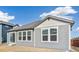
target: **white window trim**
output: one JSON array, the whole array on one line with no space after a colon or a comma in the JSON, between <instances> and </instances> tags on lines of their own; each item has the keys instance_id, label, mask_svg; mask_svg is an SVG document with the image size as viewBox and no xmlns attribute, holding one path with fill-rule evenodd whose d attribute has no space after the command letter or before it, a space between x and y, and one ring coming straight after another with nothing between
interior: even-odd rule
<instances>
[{"instance_id":1,"label":"white window trim","mask_svg":"<svg viewBox=\"0 0 79 59\"><path fill-rule=\"evenodd\" d=\"M41 38L41 42L49 42L58 43L58 27L49 27L47 28L41 28ZM50 29L54 29L53 28L57 29L57 41L50 41ZM43 36L42 33L42 32L44 29L48 29L48 41L43 41L43 37L42 36Z\"/></svg>"},{"instance_id":2,"label":"white window trim","mask_svg":"<svg viewBox=\"0 0 79 59\"><path fill-rule=\"evenodd\" d=\"M32 30L27 30L27 32L30 31L31 31L31 40L29 41L28 39L27 42L32 42ZM27 38L28 35L27 34L26 32L26 36L27 35L26 38Z\"/></svg>"},{"instance_id":3,"label":"white window trim","mask_svg":"<svg viewBox=\"0 0 79 59\"><path fill-rule=\"evenodd\" d=\"M49 42L49 40L47 41L43 41L43 38L42 35L43 37L42 32L44 30L49 28L42 28L41 31L41 42ZM48 35L48 40L49 38L49 34ZM47 31L49 32L49 30Z\"/></svg>"},{"instance_id":4,"label":"white window trim","mask_svg":"<svg viewBox=\"0 0 79 59\"><path fill-rule=\"evenodd\" d=\"M32 42L32 30L28 30L24 31L18 31L18 40L24 42L24 41L28 42ZM31 41L27 40L27 32L30 31L31 31L31 40L29 40ZM26 40L23 40L23 32L26 32ZM19 40L19 32L21 32L21 40Z\"/></svg>"},{"instance_id":5,"label":"white window trim","mask_svg":"<svg viewBox=\"0 0 79 59\"><path fill-rule=\"evenodd\" d=\"M27 41L27 31L22 31L22 39L23 41ZM26 32L26 40L23 40L23 32Z\"/></svg>"},{"instance_id":6,"label":"white window trim","mask_svg":"<svg viewBox=\"0 0 79 59\"><path fill-rule=\"evenodd\" d=\"M22 31L18 31L18 39L19 41L23 41L23 32ZM19 32L21 32L21 40L19 40Z\"/></svg>"}]
</instances>

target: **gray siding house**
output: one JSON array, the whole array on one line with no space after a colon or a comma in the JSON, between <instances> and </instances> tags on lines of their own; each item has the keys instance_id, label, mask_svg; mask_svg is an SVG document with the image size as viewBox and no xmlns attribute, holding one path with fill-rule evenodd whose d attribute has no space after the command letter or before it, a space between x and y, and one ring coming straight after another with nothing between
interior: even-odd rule
<instances>
[{"instance_id":1,"label":"gray siding house","mask_svg":"<svg viewBox=\"0 0 79 59\"><path fill-rule=\"evenodd\" d=\"M7 32L8 30L13 28L14 25L10 23L2 21L0 21L0 44L3 43L7 42Z\"/></svg>"},{"instance_id":2,"label":"gray siding house","mask_svg":"<svg viewBox=\"0 0 79 59\"><path fill-rule=\"evenodd\" d=\"M8 31L7 36L8 36L7 39L7 43L12 43L12 42L17 44L15 45L22 45L35 47L46 48L54 48L58 49L69 50L70 46L70 32L72 27L74 23L72 20L66 19L60 17L48 15L48 16L45 17L40 20L27 24L22 26L16 27Z\"/></svg>"}]
</instances>

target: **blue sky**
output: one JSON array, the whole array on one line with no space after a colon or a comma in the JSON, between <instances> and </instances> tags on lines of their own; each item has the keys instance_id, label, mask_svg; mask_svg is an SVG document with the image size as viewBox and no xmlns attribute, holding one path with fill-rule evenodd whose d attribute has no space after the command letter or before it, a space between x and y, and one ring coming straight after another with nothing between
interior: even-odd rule
<instances>
[{"instance_id":1,"label":"blue sky","mask_svg":"<svg viewBox=\"0 0 79 59\"><path fill-rule=\"evenodd\" d=\"M15 19L11 20L10 22L14 23L15 24L21 24L21 25L29 23L33 21L39 20L41 14L45 12L49 12L53 10L59 6L38 6L40 7L36 6L0 6L0 11L6 12L11 16L15 16ZM71 7L77 11L77 13L73 14L69 14L69 16L72 16L74 21L75 21L75 24L74 25L71 33L72 37L76 37L79 36L79 32L75 30L79 27L79 7L77 6L73 6Z\"/></svg>"}]
</instances>

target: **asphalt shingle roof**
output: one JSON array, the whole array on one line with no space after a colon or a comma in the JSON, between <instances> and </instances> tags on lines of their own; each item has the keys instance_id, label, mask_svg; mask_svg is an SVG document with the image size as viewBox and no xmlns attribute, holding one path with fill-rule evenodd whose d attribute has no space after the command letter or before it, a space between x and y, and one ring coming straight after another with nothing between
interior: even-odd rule
<instances>
[{"instance_id":1,"label":"asphalt shingle roof","mask_svg":"<svg viewBox=\"0 0 79 59\"><path fill-rule=\"evenodd\" d=\"M28 29L33 29L37 26L43 22L48 18L48 19L51 18L55 20L62 21L63 22L70 23L71 27L74 23L74 21L67 19L62 18L60 17L48 15L49 16L47 16L41 20L36 21L28 24L26 24L22 26L16 27L12 29L8 30L11 31L15 31Z\"/></svg>"}]
</instances>

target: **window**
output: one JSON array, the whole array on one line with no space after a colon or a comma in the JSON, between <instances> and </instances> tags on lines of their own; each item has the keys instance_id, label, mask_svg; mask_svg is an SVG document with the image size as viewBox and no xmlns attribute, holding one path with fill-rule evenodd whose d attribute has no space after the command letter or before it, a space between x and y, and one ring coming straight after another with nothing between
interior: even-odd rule
<instances>
[{"instance_id":1,"label":"window","mask_svg":"<svg viewBox=\"0 0 79 59\"><path fill-rule=\"evenodd\" d=\"M57 41L57 29L50 29L50 41Z\"/></svg>"},{"instance_id":2,"label":"window","mask_svg":"<svg viewBox=\"0 0 79 59\"><path fill-rule=\"evenodd\" d=\"M31 32L33 31L29 30L30 31L26 30L28 31L19 31L18 34L18 39L21 40L25 40L23 41L27 40L25 41L31 41L32 39L31 35L32 36Z\"/></svg>"},{"instance_id":3,"label":"window","mask_svg":"<svg viewBox=\"0 0 79 59\"><path fill-rule=\"evenodd\" d=\"M43 41L48 41L48 29L44 29L42 32Z\"/></svg>"},{"instance_id":4,"label":"window","mask_svg":"<svg viewBox=\"0 0 79 59\"><path fill-rule=\"evenodd\" d=\"M57 41L57 27L53 28L46 28L42 29L42 41L45 41L50 42L55 41L53 42Z\"/></svg>"},{"instance_id":5,"label":"window","mask_svg":"<svg viewBox=\"0 0 79 59\"><path fill-rule=\"evenodd\" d=\"M22 38L22 32L19 32L19 40L23 39Z\"/></svg>"},{"instance_id":6,"label":"window","mask_svg":"<svg viewBox=\"0 0 79 59\"><path fill-rule=\"evenodd\" d=\"M26 40L26 32L23 32L23 40Z\"/></svg>"},{"instance_id":7,"label":"window","mask_svg":"<svg viewBox=\"0 0 79 59\"><path fill-rule=\"evenodd\" d=\"M31 41L31 31L27 31L27 40L30 41Z\"/></svg>"}]
</instances>

